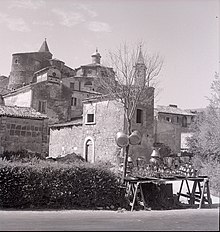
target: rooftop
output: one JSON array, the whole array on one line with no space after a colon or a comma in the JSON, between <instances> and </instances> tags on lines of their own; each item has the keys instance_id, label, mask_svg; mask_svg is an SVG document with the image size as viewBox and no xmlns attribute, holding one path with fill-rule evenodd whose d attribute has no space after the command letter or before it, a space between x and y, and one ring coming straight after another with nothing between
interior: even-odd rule
<instances>
[{"instance_id":1,"label":"rooftop","mask_svg":"<svg viewBox=\"0 0 220 232\"><path fill-rule=\"evenodd\" d=\"M35 109L29 107L25 107L11 106L0 105L0 116L18 117L25 118L31 118L40 119L49 118L46 115L36 111Z\"/></svg>"},{"instance_id":2,"label":"rooftop","mask_svg":"<svg viewBox=\"0 0 220 232\"><path fill-rule=\"evenodd\" d=\"M161 113L175 114L182 115L192 115L192 116L196 114L194 112L193 114L190 110L186 110L178 108L176 105L172 105L166 106L158 105L155 109L156 112Z\"/></svg>"},{"instance_id":3,"label":"rooftop","mask_svg":"<svg viewBox=\"0 0 220 232\"><path fill-rule=\"evenodd\" d=\"M68 127L77 126L81 126L83 122L83 118L81 117L77 117L79 118L74 119L71 121L63 123L59 123L51 125L49 126L53 129L60 128Z\"/></svg>"}]
</instances>

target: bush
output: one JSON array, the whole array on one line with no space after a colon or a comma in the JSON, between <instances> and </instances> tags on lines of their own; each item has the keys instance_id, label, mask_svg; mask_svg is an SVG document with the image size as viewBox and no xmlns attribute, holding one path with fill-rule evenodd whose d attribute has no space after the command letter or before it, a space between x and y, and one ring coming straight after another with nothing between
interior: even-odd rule
<instances>
[{"instance_id":1,"label":"bush","mask_svg":"<svg viewBox=\"0 0 220 232\"><path fill-rule=\"evenodd\" d=\"M119 207L127 207L124 190L115 174L99 165L95 165L87 163L69 163L49 162L37 159L32 159L31 161L26 163L17 161L12 162L4 160L0 161L0 207L5 208L41 208L84 209L95 209L98 207L115 209Z\"/></svg>"},{"instance_id":2,"label":"bush","mask_svg":"<svg viewBox=\"0 0 220 232\"><path fill-rule=\"evenodd\" d=\"M45 158L42 154L23 149L24 150L14 151L6 151L2 154L0 154L0 158L4 160L16 161L27 162L32 160L33 159L40 159L45 160Z\"/></svg>"}]
</instances>

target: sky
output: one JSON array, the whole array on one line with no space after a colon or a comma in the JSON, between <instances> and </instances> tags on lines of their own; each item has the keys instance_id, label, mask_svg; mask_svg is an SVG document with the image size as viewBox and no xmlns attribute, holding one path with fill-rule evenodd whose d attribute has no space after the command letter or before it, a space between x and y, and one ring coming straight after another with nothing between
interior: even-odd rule
<instances>
[{"instance_id":1,"label":"sky","mask_svg":"<svg viewBox=\"0 0 220 232\"><path fill-rule=\"evenodd\" d=\"M0 0L0 75L9 76L11 66L12 54L22 52L31 52L38 51L45 38L53 57L64 61L66 65L72 68L76 68L82 65L91 63L91 56L97 48L102 57L101 63L107 61L109 51L114 51L125 42L134 46L141 42L145 44L142 49L150 54L158 53L163 60L163 66L157 81L159 92L155 100L155 105L165 105L174 104L183 109L205 108L209 103L211 84L214 79L215 73L219 73L220 59L220 25L219 21L220 13L220 0Z\"/></svg>"}]
</instances>

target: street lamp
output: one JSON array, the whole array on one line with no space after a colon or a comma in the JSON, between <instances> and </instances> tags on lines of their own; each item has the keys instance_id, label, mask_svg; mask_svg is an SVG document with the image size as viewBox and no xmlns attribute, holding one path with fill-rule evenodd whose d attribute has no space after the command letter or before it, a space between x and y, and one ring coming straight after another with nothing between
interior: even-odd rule
<instances>
[{"instance_id":1,"label":"street lamp","mask_svg":"<svg viewBox=\"0 0 220 232\"><path fill-rule=\"evenodd\" d=\"M138 145L141 141L141 135L139 131L135 130L129 136L127 135L123 132L118 132L116 135L115 140L117 145L123 149L123 150L123 155L125 153L124 158L123 171L122 182L124 182L124 179L126 175L127 171L128 153L128 149L129 145ZM124 150L125 149L126 147L126 150Z\"/></svg>"}]
</instances>

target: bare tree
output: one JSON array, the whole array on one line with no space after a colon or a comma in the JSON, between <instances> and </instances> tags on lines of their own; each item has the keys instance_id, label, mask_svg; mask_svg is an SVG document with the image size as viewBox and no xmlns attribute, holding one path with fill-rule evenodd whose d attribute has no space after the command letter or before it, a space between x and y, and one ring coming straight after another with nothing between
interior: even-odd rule
<instances>
[{"instance_id":1,"label":"bare tree","mask_svg":"<svg viewBox=\"0 0 220 232\"><path fill-rule=\"evenodd\" d=\"M152 101L154 96L149 93L149 87L154 87L155 81L159 74L161 70L163 62L161 58L158 54L151 55L146 52L142 53L143 47L142 49L143 44L138 45L134 48L130 48L125 42L124 44L114 51L110 51L108 56L109 60L109 66L113 68L114 72L109 72L110 69L106 69L106 75L99 80L102 87L107 93L109 97L123 104L124 112L125 117L127 122L127 126L124 132L128 135L132 133L131 129L133 116L138 105L139 104L145 105ZM123 180L126 175L127 160L128 156L129 148L129 144L125 149L123 175Z\"/></svg>"}]
</instances>

